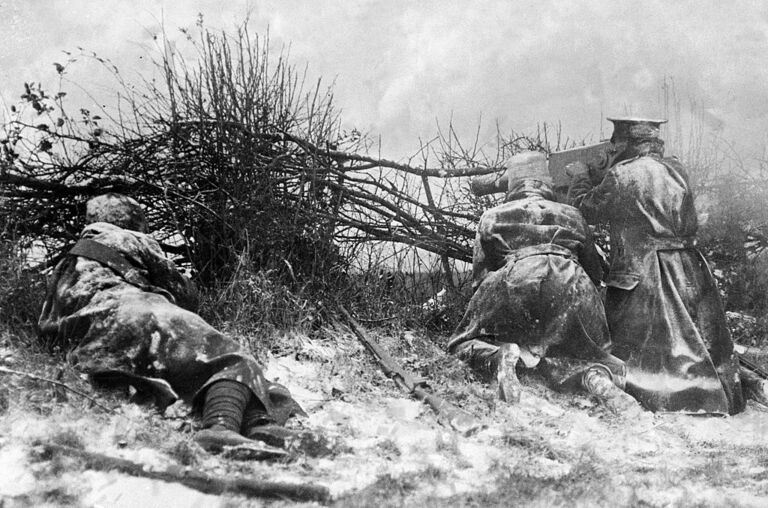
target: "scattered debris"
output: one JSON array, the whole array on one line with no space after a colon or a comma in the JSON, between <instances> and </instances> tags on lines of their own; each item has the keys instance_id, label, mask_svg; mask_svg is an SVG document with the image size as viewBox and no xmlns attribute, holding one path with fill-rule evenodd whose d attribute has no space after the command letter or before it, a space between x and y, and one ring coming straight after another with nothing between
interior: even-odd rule
<instances>
[{"instance_id":1,"label":"scattered debris","mask_svg":"<svg viewBox=\"0 0 768 508\"><path fill-rule=\"evenodd\" d=\"M96 406L108 412L114 412L114 410L102 404L97 400L89 395L81 391L71 387L62 382L45 378L29 373L4 367L0 366L0 373L16 375L22 376L54 385L76 394L92 402Z\"/></svg>"}]
</instances>

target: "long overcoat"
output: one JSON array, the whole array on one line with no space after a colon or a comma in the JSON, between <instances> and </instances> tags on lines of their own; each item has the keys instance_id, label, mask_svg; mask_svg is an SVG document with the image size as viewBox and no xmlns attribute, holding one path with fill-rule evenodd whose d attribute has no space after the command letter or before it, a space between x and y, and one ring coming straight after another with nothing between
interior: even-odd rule
<instances>
[{"instance_id":1,"label":"long overcoat","mask_svg":"<svg viewBox=\"0 0 768 508\"><path fill-rule=\"evenodd\" d=\"M49 340L70 348L68 360L91 377L96 384L111 386L130 385L162 407L178 397L193 402L198 409L206 386L219 379L232 379L248 386L274 420L281 424L291 414L300 410L285 387L266 380L256 359L235 341L216 330L191 309L195 308L197 297L194 288L163 253L158 243L148 235L118 227L105 221L88 225L82 232L80 245L93 241L87 249L74 250L57 265L49 279L47 296L39 321L40 332ZM125 270L114 263L123 263L131 269ZM113 256L99 254L105 248Z\"/></svg>"},{"instance_id":2,"label":"long overcoat","mask_svg":"<svg viewBox=\"0 0 768 508\"><path fill-rule=\"evenodd\" d=\"M628 363L627 391L651 410L733 414L743 409L744 403L741 392L737 362L717 287L707 263L694 244L698 226L693 197L686 172L677 159L646 155L621 162L610 169L600 184L593 188L586 175L575 177L570 192L573 202L591 223L610 222L610 270L607 278L606 313L614 345L614 354Z\"/></svg>"}]
</instances>

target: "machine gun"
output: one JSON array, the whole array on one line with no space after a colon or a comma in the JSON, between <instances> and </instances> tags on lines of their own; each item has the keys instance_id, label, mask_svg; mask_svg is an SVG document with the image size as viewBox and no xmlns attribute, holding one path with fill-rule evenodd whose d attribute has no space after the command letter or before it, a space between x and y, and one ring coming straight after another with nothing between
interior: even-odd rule
<instances>
[{"instance_id":1,"label":"machine gun","mask_svg":"<svg viewBox=\"0 0 768 508\"><path fill-rule=\"evenodd\" d=\"M603 141L599 143L556 152L550 153L547 159L547 167L553 182L553 188L559 196L565 196L571 179L566 173L566 166L575 162L583 162L589 169L591 178L594 184L599 183L613 163L614 155L613 144L609 141ZM533 164L541 156L540 152L522 152L511 157L505 163L507 171L474 177L470 184L471 191L478 196L506 192L508 188L508 173L514 173L528 165Z\"/></svg>"}]
</instances>

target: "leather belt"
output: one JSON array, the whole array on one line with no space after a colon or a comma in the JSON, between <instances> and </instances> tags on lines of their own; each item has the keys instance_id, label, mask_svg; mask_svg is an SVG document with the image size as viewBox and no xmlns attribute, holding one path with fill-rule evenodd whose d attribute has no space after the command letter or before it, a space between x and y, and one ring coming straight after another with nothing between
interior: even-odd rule
<instances>
[{"instance_id":1,"label":"leather belt","mask_svg":"<svg viewBox=\"0 0 768 508\"><path fill-rule=\"evenodd\" d=\"M547 243L520 248L510 253L505 256L507 263L512 262L516 262L525 258L537 255L557 255L573 259L577 258L571 250L559 245L551 243Z\"/></svg>"},{"instance_id":2,"label":"leather belt","mask_svg":"<svg viewBox=\"0 0 768 508\"><path fill-rule=\"evenodd\" d=\"M652 247L656 250L680 250L684 249L695 248L696 241L695 237L692 236L688 237L674 237L670 238L666 237L649 237L645 240L646 244Z\"/></svg>"}]
</instances>

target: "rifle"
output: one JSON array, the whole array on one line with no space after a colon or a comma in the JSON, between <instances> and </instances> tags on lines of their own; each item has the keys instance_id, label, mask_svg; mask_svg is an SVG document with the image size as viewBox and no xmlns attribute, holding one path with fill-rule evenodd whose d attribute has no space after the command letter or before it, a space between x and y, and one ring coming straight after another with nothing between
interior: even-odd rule
<instances>
[{"instance_id":1,"label":"rifle","mask_svg":"<svg viewBox=\"0 0 768 508\"><path fill-rule=\"evenodd\" d=\"M374 357L386 376L392 379L400 388L429 405L438 416L438 421L449 426L463 435L467 436L484 426L469 414L426 390L426 380L416 378L410 373L406 371L377 343L366 335L362 328L346 309L341 304L337 304L338 309L357 338Z\"/></svg>"},{"instance_id":2,"label":"rifle","mask_svg":"<svg viewBox=\"0 0 768 508\"><path fill-rule=\"evenodd\" d=\"M737 355L738 360L740 365L758 376L763 379L768 380L768 372L756 363L752 361L747 359L740 355Z\"/></svg>"},{"instance_id":3,"label":"rifle","mask_svg":"<svg viewBox=\"0 0 768 508\"><path fill-rule=\"evenodd\" d=\"M768 372L757 363L748 359L743 355L755 352L755 348L752 348L738 344L734 344L734 352L738 360L739 365L755 374L760 378L768 380Z\"/></svg>"}]
</instances>

